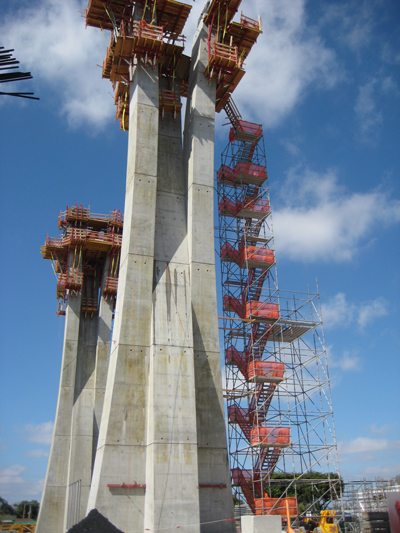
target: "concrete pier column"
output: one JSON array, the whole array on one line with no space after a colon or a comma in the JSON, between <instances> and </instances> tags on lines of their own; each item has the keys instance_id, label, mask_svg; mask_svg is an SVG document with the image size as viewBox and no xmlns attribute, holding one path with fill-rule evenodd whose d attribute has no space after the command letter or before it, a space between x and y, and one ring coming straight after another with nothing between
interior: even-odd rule
<instances>
[{"instance_id":1,"label":"concrete pier column","mask_svg":"<svg viewBox=\"0 0 400 533\"><path fill-rule=\"evenodd\" d=\"M114 488L107 485L145 485L146 449L146 406L148 375L148 365L151 341L151 328L156 194L157 186L158 117L158 102L159 96L158 69L145 68L141 62L133 70L130 89L128 158L123 236L117 300L108 375L99 438L87 511L96 508L116 526L126 533L143 529L145 489L141 488Z\"/></svg>"},{"instance_id":2,"label":"concrete pier column","mask_svg":"<svg viewBox=\"0 0 400 533\"><path fill-rule=\"evenodd\" d=\"M94 381L94 409L93 432L93 464L95 458L104 401L107 376L109 363L111 339L111 334L114 306L114 297L110 296L104 296L103 292L105 288L107 276L109 269L111 259L108 255L103 268L100 291L99 317L97 334L96 355L96 361Z\"/></svg>"},{"instance_id":3,"label":"concrete pier column","mask_svg":"<svg viewBox=\"0 0 400 533\"><path fill-rule=\"evenodd\" d=\"M201 529L202 533L235 531L234 521L225 522L225 519L233 517L233 504L227 450L222 391L220 351L218 329L216 289L214 238L214 128L216 84L215 79L209 81L204 75L208 60L208 51L207 42L208 30L201 22L194 39L189 80L184 137L184 156L187 180L188 230L195 371L196 413L197 421L199 488ZM211 524L204 524L211 521L216 521Z\"/></svg>"},{"instance_id":4,"label":"concrete pier column","mask_svg":"<svg viewBox=\"0 0 400 533\"><path fill-rule=\"evenodd\" d=\"M168 528L172 531L179 527L186 532L199 533L199 500L196 421L195 417L196 407L192 329L190 277L188 258L186 193L184 176L180 116L175 123L169 113L159 125L158 150L158 176L157 191L152 328L152 345L150 353L148 401L146 484L145 529L152 531Z\"/></svg>"},{"instance_id":5,"label":"concrete pier column","mask_svg":"<svg viewBox=\"0 0 400 533\"><path fill-rule=\"evenodd\" d=\"M81 314L81 292L75 293L68 292L67 299L63 351L59 392L52 443L43 493L36 530L39 533L63 533L68 479L69 454L71 441L71 432L72 414L74 401L79 341L79 334ZM72 264L73 252L70 252L69 263Z\"/></svg>"},{"instance_id":6,"label":"concrete pier column","mask_svg":"<svg viewBox=\"0 0 400 533\"><path fill-rule=\"evenodd\" d=\"M98 437L96 418L96 410L98 419L101 415L108 364L111 331L112 311L112 302L106 302L102 295L98 313L82 313L80 324L73 409L72 416L66 510L64 532L85 517ZM103 278L103 286L108 269L108 260L101 277L100 269L85 276L84 284L82 292L88 298L94 298L97 302L100 279Z\"/></svg>"}]
</instances>

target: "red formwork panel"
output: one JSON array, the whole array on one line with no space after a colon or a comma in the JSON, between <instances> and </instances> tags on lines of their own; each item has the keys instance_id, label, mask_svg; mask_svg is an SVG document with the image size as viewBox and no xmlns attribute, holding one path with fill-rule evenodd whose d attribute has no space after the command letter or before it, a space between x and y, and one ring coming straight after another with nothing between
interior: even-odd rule
<instances>
[{"instance_id":1,"label":"red formwork panel","mask_svg":"<svg viewBox=\"0 0 400 533\"><path fill-rule=\"evenodd\" d=\"M251 446L270 447L286 447L290 445L290 429L291 428L258 426L250 429Z\"/></svg>"},{"instance_id":2,"label":"red formwork panel","mask_svg":"<svg viewBox=\"0 0 400 533\"><path fill-rule=\"evenodd\" d=\"M247 377L249 381L253 381L257 383L268 382L277 383L281 382L284 378L285 365L283 363L279 363L270 361L253 361L249 363L247 371Z\"/></svg>"}]
</instances>

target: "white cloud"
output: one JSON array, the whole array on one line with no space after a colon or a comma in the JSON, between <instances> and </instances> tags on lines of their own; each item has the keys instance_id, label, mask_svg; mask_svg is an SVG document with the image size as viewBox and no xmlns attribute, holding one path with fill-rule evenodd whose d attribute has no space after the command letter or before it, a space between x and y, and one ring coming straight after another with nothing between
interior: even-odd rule
<instances>
[{"instance_id":1,"label":"white cloud","mask_svg":"<svg viewBox=\"0 0 400 533\"><path fill-rule=\"evenodd\" d=\"M54 426L53 422L45 422L35 425L29 424L25 426L25 430L28 434L28 441L37 443L42 444L51 444L53 432L53 428Z\"/></svg>"},{"instance_id":2,"label":"white cloud","mask_svg":"<svg viewBox=\"0 0 400 533\"><path fill-rule=\"evenodd\" d=\"M381 317L388 315L389 311L388 307L388 303L384 298L380 297L372 301L362 303L358 305L348 302L344 293L338 293L326 302L322 304L322 315L324 320L324 324L326 328L338 326L343 327L348 327L356 321L358 325L361 329L365 328L368 324Z\"/></svg>"},{"instance_id":3,"label":"white cloud","mask_svg":"<svg viewBox=\"0 0 400 533\"><path fill-rule=\"evenodd\" d=\"M378 428L377 424L372 424L370 427L371 432L376 435L386 435L390 428L390 425L388 424L384 424L383 426L379 427Z\"/></svg>"},{"instance_id":4,"label":"white cloud","mask_svg":"<svg viewBox=\"0 0 400 533\"><path fill-rule=\"evenodd\" d=\"M362 471L362 475L369 479L373 477L378 477L386 479L391 479L398 475L400 471L400 463L395 464L383 465L374 465L366 467Z\"/></svg>"},{"instance_id":5,"label":"white cloud","mask_svg":"<svg viewBox=\"0 0 400 533\"><path fill-rule=\"evenodd\" d=\"M385 451L398 450L400 449L400 440L395 440L391 441L387 439L373 439L366 437L359 437L355 439L350 441L342 441L338 443L338 449L339 453L344 454L367 454Z\"/></svg>"},{"instance_id":6,"label":"white cloud","mask_svg":"<svg viewBox=\"0 0 400 533\"><path fill-rule=\"evenodd\" d=\"M87 3L83 0L73 0L66 2L59 0L44 0L31 7L21 8L4 17L0 27L3 42L15 49L15 56L21 63L21 70L29 69L34 77L36 96L41 96L40 92L50 87L54 94L52 102L42 100L40 105L49 104L57 111L66 116L69 124L75 126L89 124L98 128L104 127L107 122L111 122L114 111L113 101L108 93L112 90L109 80L101 80L101 69L95 64L102 64L106 52L107 42L103 33L93 28L85 28L85 22L78 10L84 9Z\"/></svg>"},{"instance_id":7,"label":"white cloud","mask_svg":"<svg viewBox=\"0 0 400 533\"><path fill-rule=\"evenodd\" d=\"M370 135L375 135L376 130L383 122L381 111L377 110L376 101L377 96L376 91L377 79L374 78L366 84L361 86L356 101L354 109L355 112L360 125L361 134L364 140L368 139Z\"/></svg>"},{"instance_id":8,"label":"white cloud","mask_svg":"<svg viewBox=\"0 0 400 533\"><path fill-rule=\"evenodd\" d=\"M355 310L355 305L347 302L345 293L339 293L322 305L322 314L326 327L333 327L337 325L344 325L348 323L352 322L354 316Z\"/></svg>"},{"instance_id":9,"label":"white cloud","mask_svg":"<svg viewBox=\"0 0 400 533\"><path fill-rule=\"evenodd\" d=\"M316 28L306 22L305 0L258 0L251 3L245 14L254 18L261 14L263 25L263 31L246 62L245 68L249 73L245 75L233 96L243 115L255 118L262 115L264 127L274 126L284 119L301 99L309 88L314 87L332 88L341 77L336 61L336 56L334 51L326 47Z\"/></svg>"},{"instance_id":10,"label":"white cloud","mask_svg":"<svg viewBox=\"0 0 400 533\"><path fill-rule=\"evenodd\" d=\"M54 96L52 106L63 114L72 126L88 125L103 128L110 122L115 111L110 95L111 87L109 80L101 80L101 70L95 64L102 64L109 39L98 29L86 27L84 20L78 12L86 7L86 0L73 0L66 2L59 0L44 0L31 7L22 7L4 17L0 26L3 42L11 43L22 66L33 73L37 97L40 96L40 88L50 89ZM265 127L275 125L288 115L310 86L333 87L341 75L336 64L335 52L327 48L318 34L317 28L306 25L305 0L259 0L249 5L245 13L254 18L261 14L264 26L262 34L247 61L246 69L249 73L241 82L237 95L243 113L258 116L263 113ZM196 2L193 6L189 19L184 29L188 44L186 53L190 54L192 39L204 2ZM254 76L258 77L261 83L254 83Z\"/></svg>"},{"instance_id":11,"label":"white cloud","mask_svg":"<svg viewBox=\"0 0 400 533\"><path fill-rule=\"evenodd\" d=\"M344 42L352 51L357 52L369 44L372 38L372 33L375 17L372 6L370 2L362 2L356 0L347 2L340 5L334 3L327 8L323 17L320 22L323 24L328 24L334 35L342 45Z\"/></svg>"},{"instance_id":12,"label":"white cloud","mask_svg":"<svg viewBox=\"0 0 400 533\"><path fill-rule=\"evenodd\" d=\"M25 477L26 467L18 464L14 464L7 467L0 467L0 495L10 503L18 502L24 499L39 499L42 493L44 484L44 479L35 480L29 479Z\"/></svg>"},{"instance_id":13,"label":"white cloud","mask_svg":"<svg viewBox=\"0 0 400 533\"><path fill-rule=\"evenodd\" d=\"M317 173L305 167L298 166L289 169L286 180L282 184L280 192L280 205L274 209L275 246L280 257L285 256L305 263L315 260L321 260L327 262L341 262L351 260L372 233L377 224L388 226L400 221L400 201L389 197L389 193L380 187L367 192L349 192L339 185L336 171L331 169L323 173Z\"/></svg>"},{"instance_id":14,"label":"white cloud","mask_svg":"<svg viewBox=\"0 0 400 533\"><path fill-rule=\"evenodd\" d=\"M357 321L359 326L363 328L370 323L376 319L384 316L388 315L388 302L384 298L380 297L373 301L362 305L358 311L358 317Z\"/></svg>"},{"instance_id":15,"label":"white cloud","mask_svg":"<svg viewBox=\"0 0 400 533\"><path fill-rule=\"evenodd\" d=\"M40 458L47 457L49 456L49 452L48 450L40 449L36 449L34 450L30 450L27 452L25 454L26 457L35 458Z\"/></svg>"},{"instance_id":16,"label":"white cloud","mask_svg":"<svg viewBox=\"0 0 400 533\"><path fill-rule=\"evenodd\" d=\"M343 371L359 371L361 368L361 361L360 357L356 354L348 351L344 351L342 356L338 357L333 354L330 349L328 354L329 358L329 364L331 368L338 368Z\"/></svg>"}]
</instances>

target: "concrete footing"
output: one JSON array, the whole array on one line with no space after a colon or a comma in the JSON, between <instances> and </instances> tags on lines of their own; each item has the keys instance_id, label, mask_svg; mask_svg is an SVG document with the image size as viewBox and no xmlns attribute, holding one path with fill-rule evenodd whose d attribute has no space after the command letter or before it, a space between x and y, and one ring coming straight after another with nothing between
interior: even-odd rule
<instances>
[{"instance_id":1,"label":"concrete footing","mask_svg":"<svg viewBox=\"0 0 400 533\"><path fill-rule=\"evenodd\" d=\"M241 533L282 533L282 520L281 516L264 515L266 516L241 516Z\"/></svg>"}]
</instances>

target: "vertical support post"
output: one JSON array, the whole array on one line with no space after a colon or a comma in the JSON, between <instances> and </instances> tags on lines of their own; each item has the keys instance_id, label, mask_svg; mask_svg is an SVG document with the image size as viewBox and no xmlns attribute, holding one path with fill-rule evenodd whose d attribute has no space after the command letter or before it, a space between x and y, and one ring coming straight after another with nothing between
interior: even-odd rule
<instances>
[{"instance_id":1,"label":"vertical support post","mask_svg":"<svg viewBox=\"0 0 400 533\"><path fill-rule=\"evenodd\" d=\"M106 517L117 527L126 533L143 529L144 505L144 489L108 489L107 484L133 483L144 484L146 460L146 405L149 355L151 342L151 329L155 220L157 179L158 123L159 71L146 68L140 62L133 69L130 91L130 104L128 158L123 236L119 282L109 368L98 444L88 505L88 511L95 508ZM135 496L133 505L129 490L139 491Z\"/></svg>"},{"instance_id":2,"label":"vertical support post","mask_svg":"<svg viewBox=\"0 0 400 533\"><path fill-rule=\"evenodd\" d=\"M200 485L225 485L227 488L208 488L200 489L200 521L204 523L233 517L233 506L227 450L227 445L222 392L220 351L219 343L217 309L214 240L214 179L214 130L216 83L214 79L209 82L204 74L208 61L208 50L207 46L208 30L201 21L195 36L190 69L184 136L184 162L186 167L187 187L189 257L190 272L195 372L196 408L198 447L198 468ZM235 531L234 521L201 525L201 533Z\"/></svg>"}]
</instances>

